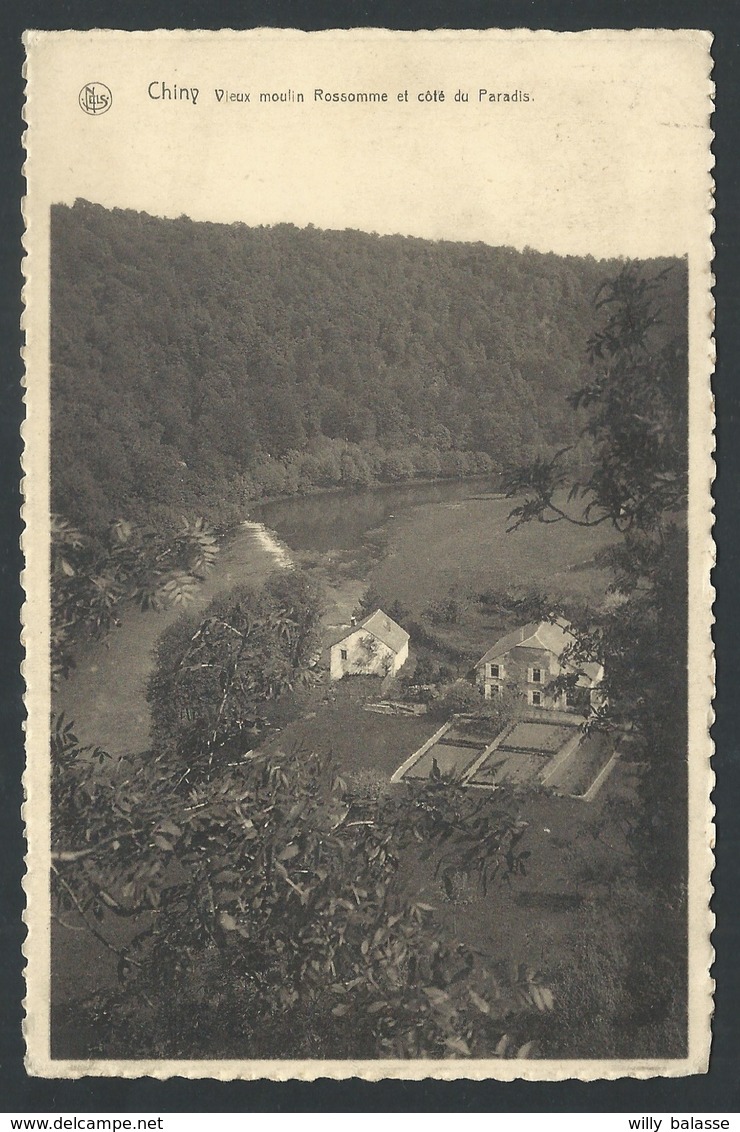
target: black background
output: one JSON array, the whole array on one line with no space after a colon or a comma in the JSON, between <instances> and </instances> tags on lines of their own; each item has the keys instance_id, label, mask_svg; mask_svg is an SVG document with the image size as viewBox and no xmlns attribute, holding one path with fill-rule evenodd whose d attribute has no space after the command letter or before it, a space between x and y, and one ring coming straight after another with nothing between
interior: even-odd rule
<instances>
[{"instance_id":1,"label":"black background","mask_svg":"<svg viewBox=\"0 0 740 1132\"><path fill-rule=\"evenodd\" d=\"M309 1112L313 1111L586 1112L738 1112L740 1096L740 918L739 913L740 697L735 686L738 660L740 549L739 341L740 248L738 244L740 159L740 5L730 0L711 2L624 0L454 0L411 3L269 2L170 2L6 0L0 14L0 444L0 949L0 1112ZM25 1075L21 1032L23 977L21 774L23 769L21 650L19 642L20 505L21 339L22 174L23 30L110 27L125 29L251 27L265 25L313 30L334 27L381 26L400 29L436 28L537 27L575 31L591 27L695 27L714 32L716 225L715 256L718 361L714 385L718 412L716 501L718 561L713 579L718 593L715 634L718 665L717 721L714 727L718 843L713 906L719 921L713 937L717 986L713 1049L709 1074L686 1078L584 1083L472 1082L337 1082L293 1083L84 1079L79 1081L40 1080Z\"/></svg>"}]
</instances>

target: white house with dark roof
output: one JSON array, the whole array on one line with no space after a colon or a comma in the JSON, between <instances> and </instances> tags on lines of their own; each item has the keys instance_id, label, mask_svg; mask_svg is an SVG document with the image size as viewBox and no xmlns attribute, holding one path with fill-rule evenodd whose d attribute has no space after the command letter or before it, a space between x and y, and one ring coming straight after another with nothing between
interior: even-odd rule
<instances>
[{"instance_id":1,"label":"white house with dark roof","mask_svg":"<svg viewBox=\"0 0 740 1132\"><path fill-rule=\"evenodd\" d=\"M522 693L530 707L585 712L598 698L597 688L603 678L603 666L595 661L576 666L564 654L576 641L566 621L549 622L543 621L529 624L501 638L481 658L476 665L477 684L487 699L507 688ZM554 691L548 686L560 675L576 676L574 684L565 691Z\"/></svg>"},{"instance_id":2,"label":"white house with dark roof","mask_svg":"<svg viewBox=\"0 0 740 1132\"><path fill-rule=\"evenodd\" d=\"M329 643L329 671L331 680L338 680L347 675L394 675L408 659L409 634L379 608L366 618L343 629Z\"/></svg>"}]
</instances>

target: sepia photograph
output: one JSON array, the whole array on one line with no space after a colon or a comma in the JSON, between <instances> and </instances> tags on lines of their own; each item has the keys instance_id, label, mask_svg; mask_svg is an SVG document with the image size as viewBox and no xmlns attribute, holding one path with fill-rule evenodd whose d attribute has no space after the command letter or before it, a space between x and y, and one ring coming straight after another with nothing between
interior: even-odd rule
<instances>
[{"instance_id":1,"label":"sepia photograph","mask_svg":"<svg viewBox=\"0 0 740 1132\"><path fill-rule=\"evenodd\" d=\"M28 741L25 818L29 828L26 1034L29 1072L45 1076L585 1078L703 1073L711 1039L711 705L711 36L701 31L626 33L126 32L27 33L25 557Z\"/></svg>"}]
</instances>

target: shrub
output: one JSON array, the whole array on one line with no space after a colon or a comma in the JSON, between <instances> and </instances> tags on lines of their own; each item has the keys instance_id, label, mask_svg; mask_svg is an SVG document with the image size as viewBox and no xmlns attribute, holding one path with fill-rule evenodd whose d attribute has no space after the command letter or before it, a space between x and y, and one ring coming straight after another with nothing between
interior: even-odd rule
<instances>
[{"instance_id":1,"label":"shrub","mask_svg":"<svg viewBox=\"0 0 740 1132\"><path fill-rule=\"evenodd\" d=\"M477 710L481 705L481 696L477 689L467 681L459 680L451 684L442 687L437 698L430 703L429 712L432 717L441 721L448 720L457 714Z\"/></svg>"}]
</instances>

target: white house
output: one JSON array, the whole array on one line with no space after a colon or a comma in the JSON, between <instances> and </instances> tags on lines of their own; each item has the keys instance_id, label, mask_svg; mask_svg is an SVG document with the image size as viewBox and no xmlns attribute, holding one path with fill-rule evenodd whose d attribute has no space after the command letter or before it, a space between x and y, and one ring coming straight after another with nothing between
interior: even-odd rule
<instances>
[{"instance_id":1,"label":"white house","mask_svg":"<svg viewBox=\"0 0 740 1132\"><path fill-rule=\"evenodd\" d=\"M409 634L379 608L359 623L354 623L342 630L329 646L329 671L331 680L337 680L347 675L394 675L408 659Z\"/></svg>"},{"instance_id":2,"label":"white house","mask_svg":"<svg viewBox=\"0 0 740 1132\"><path fill-rule=\"evenodd\" d=\"M500 639L481 658L476 665L476 680L487 699L507 688L524 695L529 706L535 708L549 708L583 713L598 703L598 687L604 676L603 666L595 662L588 662L577 666L564 655L575 640L567 621L543 622L529 624ZM561 691L548 687L559 675L576 677L569 688Z\"/></svg>"}]
</instances>

